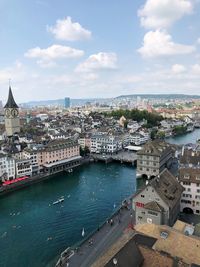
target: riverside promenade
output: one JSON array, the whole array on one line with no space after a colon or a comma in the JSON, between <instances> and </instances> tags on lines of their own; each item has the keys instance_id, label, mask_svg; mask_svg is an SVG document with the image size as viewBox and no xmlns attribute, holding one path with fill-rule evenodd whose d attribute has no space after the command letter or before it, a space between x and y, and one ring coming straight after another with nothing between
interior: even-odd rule
<instances>
[{"instance_id":1,"label":"riverside promenade","mask_svg":"<svg viewBox=\"0 0 200 267\"><path fill-rule=\"evenodd\" d=\"M64 252L55 266L57 267L89 267L101 256L109 249L109 247L113 245L123 233L129 229L133 229L135 218L133 210L131 208L131 202L126 206L122 207L116 211L114 215L100 227L97 228L96 231L89 236L79 245L66 251L66 256Z\"/></svg>"}]
</instances>

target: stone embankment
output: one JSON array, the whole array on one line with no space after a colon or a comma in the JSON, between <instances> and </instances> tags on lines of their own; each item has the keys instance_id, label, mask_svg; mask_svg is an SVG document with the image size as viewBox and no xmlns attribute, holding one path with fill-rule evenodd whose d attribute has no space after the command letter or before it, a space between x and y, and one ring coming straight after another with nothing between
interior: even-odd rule
<instances>
[{"instance_id":1,"label":"stone embankment","mask_svg":"<svg viewBox=\"0 0 200 267\"><path fill-rule=\"evenodd\" d=\"M22 189L36 183L38 183L45 180L55 177L55 175L56 175L63 172L67 172L69 168L70 169L74 169L83 164L89 162L89 160L88 159L84 159L79 163L81 164L71 167L68 168L68 169L56 171L52 173L44 173L40 174L30 177L25 180L19 181L15 183L9 185L3 186L0 187L0 196L2 196L12 192L18 190Z\"/></svg>"}]
</instances>

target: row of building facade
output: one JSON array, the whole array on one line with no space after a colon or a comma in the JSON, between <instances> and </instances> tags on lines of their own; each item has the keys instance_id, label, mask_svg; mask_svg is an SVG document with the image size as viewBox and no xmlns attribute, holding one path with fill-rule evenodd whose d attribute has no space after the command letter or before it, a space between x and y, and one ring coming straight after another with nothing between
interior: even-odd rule
<instances>
[{"instance_id":1,"label":"row of building facade","mask_svg":"<svg viewBox=\"0 0 200 267\"><path fill-rule=\"evenodd\" d=\"M0 176L2 179L2 181L11 180L19 177L28 176L32 176L40 174L44 172L52 172L59 171L58 166L70 166L69 164L72 162L79 162L81 158L80 153L79 144L70 140L52 140L46 145L30 145L21 152L16 153L9 156L8 154L4 153L0 153Z\"/></svg>"},{"instance_id":2,"label":"row of building facade","mask_svg":"<svg viewBox=\"0 0 200 267\"><path fill-rule=\"evenodd\" d=\"M162 141L152 141L145 144L141 150L137 154L137 178L141 177L146 179L146 184L133 196L133 209L136 214L136 224L141 223L148 223L173 225L177 218L180 212L185 212L200 215L200 152L197 145L197 149L191 148L182 148L178 154L174 146ZM175 177L169 170L174 167L173 166L175 162L177 170Z\"/></svg>"}]
</instances>

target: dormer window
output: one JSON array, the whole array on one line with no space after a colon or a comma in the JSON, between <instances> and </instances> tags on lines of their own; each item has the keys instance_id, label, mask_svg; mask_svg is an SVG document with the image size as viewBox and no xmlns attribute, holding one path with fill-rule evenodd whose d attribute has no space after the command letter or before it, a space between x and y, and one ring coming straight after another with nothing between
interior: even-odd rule
<instances>
[{"instance_id":1,"label":"dormer window","mask_svg":"<svg viewBox=\"0 0 200 267\"><path fill-rule=\"evenodd\" d=\"M185 174L184 177L184 179L189 179L190 177L190 175L189 174Z\"/></svg>"},{"instance_id":2,"label":"dormer window","mask_svg":"<svg viewBox=\"0 0 200 267\"><path fill-rule=\"evenodd\" d=\"M200 180L200 175L197 175L196 178L196 180Z\"/></svg>"}]
</instances>

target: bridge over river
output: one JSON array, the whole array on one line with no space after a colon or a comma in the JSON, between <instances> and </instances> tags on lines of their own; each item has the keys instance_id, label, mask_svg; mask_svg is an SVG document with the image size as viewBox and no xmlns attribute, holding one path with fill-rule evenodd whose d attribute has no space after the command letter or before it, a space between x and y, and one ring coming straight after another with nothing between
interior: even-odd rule
<instances>
[{"instance_id":1,"label":"bridge over river","mask_svg":"<svg viewBox=\"0 0 200 267\"><path fill-rule=\"evenodd\" d=\"M135 152L125 151L121 151L116 154L108 154L110 155L104 154L92 154L91 158L92 158L96 161L102 161L108 163L113 161L117 161L123 163L131 163L132 165L136 165L137 161L137 154Z\"/></svg>"}]
</instances>

